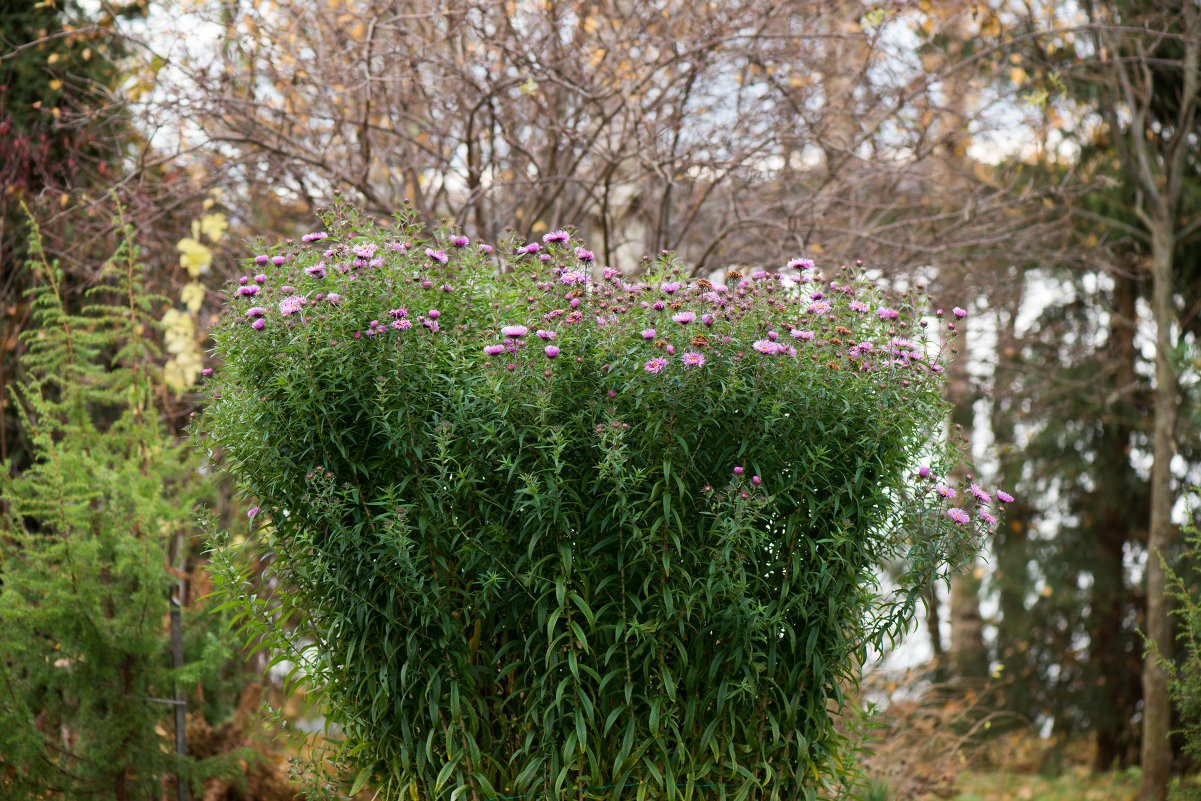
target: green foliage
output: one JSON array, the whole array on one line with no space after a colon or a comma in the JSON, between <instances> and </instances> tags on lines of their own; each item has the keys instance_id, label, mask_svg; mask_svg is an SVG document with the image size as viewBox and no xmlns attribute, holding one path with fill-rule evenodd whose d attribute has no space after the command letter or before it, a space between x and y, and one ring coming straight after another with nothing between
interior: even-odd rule
<instances>
[{"instance_id":1,"label":"green foliage","mask_svg":"<svg viewBox=\"0 0 1201 801\"><path fill-rule=\"evenodd\" d=\"M1165 660L1163 664L1171 676L1169 690L1180 721L1184 753L1197 764L1201 764L1201 599L1201 532L1193 522L1184 527L1185 546L1182 560L1191 568L1186 573L1168 569L1169 594L1176 606L1171 613L1177 617L1178 641L1183 650L1174 662ZM1201 788L1194 782L1182 783L1179 788L1179 798L1201 799Z\"/></svg>"},{"instance_id":2,"label":"green foliage","mask_svg":"<svg viewBox=\"0 0 1201 801\"><path fill-rule=\"evenodd\" d=\"M839 272L822 309L777 275L732 276L729 290L684 280L666 255L637 283L610 272L593 281L589 254L553 238L535 254L523 247L499 273L491 257L445 230L427 250L407 216L389 235L340 207L326 217L327 239L259 254L213 334L224 369L209 383L210 404L197 431L204 445L256 498L277 591L269 598L251 592L227 536L214 540L215 575L230 596L239 627L324 697L329 720L341 726L354 785L376 784L387 798L632 797L796 798L852 775L851 743L833 724L868 646L903 633L922 589L968 551L989 518L953 524L931 483L913 482L918 460L932 458L944 415L941 366L927 349L914 294L891 316L870 285ZM875 591L876 569L887 560L901 565L901 589L885 598Z\"/></svg>"},{"instance_id":3,"label":"green foliage","mask_svg":"<svg viewBox=\"0 0 1201 801\"><path fill-rule=\"evenodd\" d=\"M171 706L159 701L173 696L173 674L166 644L169 576L165 548L177 533L189 527L190 510L203 486L188 453L164 431L152 402L162 386L155 365L161 357L149 338L159 302L145 293L132 232L127 230L79 314L67 312L62 275L57 263L30 262L38 281L29 294L36 324L23 335L25 380L11 390L33 448L33 464L17 475L7 463L0 477L0 682L0 795L7 799L158 798L165 776L188 768L176 762L170 734ZM204 677L224 655L209 650L205 661L187 666L194 678ZM42 257L36 228L29 243L32 254Z\"/></svg>"}]
</instances>

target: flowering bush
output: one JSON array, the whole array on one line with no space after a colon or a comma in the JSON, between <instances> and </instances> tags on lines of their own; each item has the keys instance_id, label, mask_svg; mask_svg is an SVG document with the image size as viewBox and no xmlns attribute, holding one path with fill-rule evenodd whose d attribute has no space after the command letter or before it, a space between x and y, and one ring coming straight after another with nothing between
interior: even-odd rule
<instances>
[{"instance_id":1,"label":"flowering bush","mask_svg":"<svg viewBox=\"0 0 1201 801\"><path fill-rule=\"evenodd\" d=\"M984 492L967 505L933 489L953 465L938 435L944 419L942 355L926 335L916 292L892 303L845 269L825 278L803 259L778 273L728 274L726 287L687 278L668 254L656 259L637 280L594 266L592 255L562 230L531 243L508 242L503 272L492 250L451 232L425 243L407 217L389 231L370 226L341 206L325 217L325 231L257 255L213 335L224 367L211 377L201 435L260 504L285 607L248 604L246 615L324 696L360 778L395 798L530 796L589 788L588 797L671 797L718 785L730 798L797 796L849 771L847 750L831 719L868 648L903 633L923 587L969 553L977 536L993 524ZM884 598L874 578L884 563L903 566L900 589ZM294 612L304 617L294 636L261 622Z\"/></svg>"}]
</instances>

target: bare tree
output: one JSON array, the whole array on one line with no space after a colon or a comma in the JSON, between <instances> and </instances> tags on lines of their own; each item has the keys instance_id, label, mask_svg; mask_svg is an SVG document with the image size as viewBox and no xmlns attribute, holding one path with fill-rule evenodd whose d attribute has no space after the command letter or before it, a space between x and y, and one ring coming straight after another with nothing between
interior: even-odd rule
<instances>
[{"instance_id":1,"label":"bare tree","mask_svg":"<svg viewBox=\"0 0 1201 801\"><path fill-rule=\"evenodd\" d=\"M1154 414L1150 440L1153 460L1148 521L1144 631L1149 646L1142 665L1142 798L1165 799L1172 752L1169 740L1170 714L1167 677L1159 660L1171 658L1172 640L1163 561L1173 537L1172 512L1175 496L1171 467L1178 450L1176 435L1179 392L1174 353L1174 329L1183 325L1174 301L1174 284L1181 285L1175 252L1201 226L1201 222L1180 219L1184 188L1197 177L1197 113L1201 98L1201 11L1193 1L1151 3L1140 0L1089 1L1082 4L1083 23L1075 29L1074 59L1060 63L1065 75L1077 88L1078 115L1095 114L1093 141L1113 153L1129 188L1129 209L1116 202L1107 210L1077 209L1078 216L1135 241L1145 263L1115 272L1115 302L1109 334L1119 397L1127 397L1137 385L1134 374L1137 279L1142 274L1150 279L1150 316L1155 328L1154 379L1151 392ZM1101 503L1098 510L1106 516L1099 548L1108 549L1114 568L1109 575L1094 575L1096 582L1120 580L1124 531L1119 507L1132 501L1125 499L1117 504ZM1121 471L1126 464L1130 422L1109 419L1111 446L1102 457L1123 466L1101 465L1097 470ZM1090 631L1093 649L1105 647L1110 631ZM1095 613L1102 619L1111 611L1107 605ZM1102 678L1113 679L1111 671L1102 670ZM1123 209L1133 216L1119 219ZM1049 42L1058 32L1045 35Z\"/></svg>"},{"instance_id":2,"label":"bare tree","mask_svg":"<svg viewBox=\"0 0 1201 801\"><path fill-rule=\"evenodd\" d=\"M972 174L951 199L938 167L947 142L937 115L944 81L977 65L985 48L928 68L906 43L883 34L912 27L906 11L870 13L848 0L732 0L715 4L680 0L579 0L551 3L528 0L325 0L267 4L254 0L222 2L207 19L226 37L211 59L175 63L183 76L170 103L221 157L232 184L273 188L276 197L312 207L336 188L355 193L372 213L384 216L406 201L432 226L446 217L472 235L496 240L510 224L528 236L565 223L575 225L607 264L634 271L641 256L664 248L678 251L700 273L734 262L777 264L808 250L836 263L859 257L898 271L1037 240L1048 228L1002 210L1036 200Z\"/></svg>"},{"instance_id":3,"label":"bare tree","mask_svg":"<svg viewBox=\"0 0 1201 801\"><path fill-rule=\"evenodd\" d=\"M1142 798L1166 799L1170 767L1168 678L1159 660L1171 657L1172 641L1163 560L1172 537L1171 515L1174 498L1170 465L1177 451L1174 436L1177 400L1177 379L1173 362L1172 328L1177 318L1173 297L1173 255L1183 228L1176 216L1186 172L1191 137L1195 137L1198 106L1201 102L1201 13L1193 2L1186 1L1150 8L1086 3L1096 57L1091 61L1100 93L1100 110L1115 140L1124 171L1139 190L1135 212L1150 239L1151 312L1155 322L1155 411L1150 520L1148 534L1146 635L1150 643L1143 670ZM1165 115L1163 92L1171 92Z\"/></svg>"}]
</instances>

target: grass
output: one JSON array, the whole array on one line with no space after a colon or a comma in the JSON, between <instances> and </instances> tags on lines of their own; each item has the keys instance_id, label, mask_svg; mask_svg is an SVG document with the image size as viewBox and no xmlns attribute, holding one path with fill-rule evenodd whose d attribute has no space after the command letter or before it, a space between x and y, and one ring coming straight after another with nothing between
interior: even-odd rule
<instances>
[{"instance_id":1,"label":"grass","mask_svg":"<svg viewBox=\"0 0 1201 801\"><path fill-rule=\"evenodd\" d=\"M1137 768L1103 773L1094 773L1082 767L1072 767L1056 777L1047 777L1036 774L984 771L966 771L958 777L956 801L1135 801L1141 776Z\"/></svg>"}]
</instances>

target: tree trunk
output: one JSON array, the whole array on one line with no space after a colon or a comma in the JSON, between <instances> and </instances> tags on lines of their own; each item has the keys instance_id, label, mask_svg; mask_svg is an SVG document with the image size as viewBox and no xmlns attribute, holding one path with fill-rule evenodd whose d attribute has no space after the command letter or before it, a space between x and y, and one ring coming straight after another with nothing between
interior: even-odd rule
<instances>
[{"instance_id":1,"label":"tree trunk","mask_svg":"<svg viewBox=\"0 0 1201 801\"><path fill-rule=\"evenodd\" d=\"M1130 467L1128 456L1133 423L1137 414L1130 402L1136 381L1134 339L1137 289L1136 278L1130 269L1114 276L1114 308L1110 317L1106 354L1111 363L1112 384L1103 390L1116 400L1106 404L1105 417L1113 421L1103 423L1096 468L1096 493L1091 505L1095 510L1095 544L1090 595L1089 642L1089 673L1095 683L1089 690L1089 708L1095 736L1094 769L1100 771L1127 767L1135 754L1138 737L1131 724L1139 698L1137 648L1128 618L1134 604L1123 561L1126 544L1145 519L1147 512L1142 482Z\"/></svg>"},{"instance_id":2,"label":"tree trunk","mask_svg":"<svg viewBox=\"0 0 1201 801\"><path fill-rule=\"evenodd\" d=\"M952 575L950 591L950 616L951 630L949 655L954 678L957 682L971 684L986 679L989 671L989 658L983 636L983 623L979 601L982 567L978 558L974 556L962 570ZM958 351L948 368L950 399L953 406L952 421L954 427L952 437L962 437L966 459L970 464L974 427L974 393L968 368L969 362L968 340L965 327L960 323L956 343Z\"/></svg>"},{"instance_id":3,"label":"tree trunk","mask_svg":"<svg viewBox=\"0 0 1201 801\"><path fill-rule=\"evenodd\" d=\"M1031 591L1029 528L1033 510L1024 498L1007 506L1005 522L994 532L992 545L995 561L993 577L997 591L999 617L997 627L996 654L1002 668L1001 704L1003 708L1025 720L1032 719L1031 667L1029 659L1030 629L1027 596ZM1016 322L1024 297L1022 285L1026 277L1015 269L1010 273L1018 290L997 313L997 360L990 402L990 426L993 432L999 465L998 486L1014 491L1021 483L1025 456L1017 441L1015 403L1017 380L1022 368L1020 362L1021 347Z\"/></svg>"},{"instance_id":4,"label":"tree trunk","mask_svg":"<svg viewBox=\"0 0 1201 801\"><path fill-rule=\"evenodd\" d=\"M1151 240L1152 308L1156 329L1155 412L1150 524L1148 533L1146 579L1147 602L1145 628L1149 646L1143 665L1143 691L1144 695L1141 797L1150 801L1166 800L1172 750L1169 741L1170 715L1167 674L1159 660L1171 658L1172 648L1166 580L1163 562L1172 536L1171 517L1173 498L1170 464L1175 454L1174 439L1176 379L1172 362L1171 327L1174 316L1171 296L1174 232L1170 204L1160 201L1152 210Z\"/></svg>"}]
</instances>

